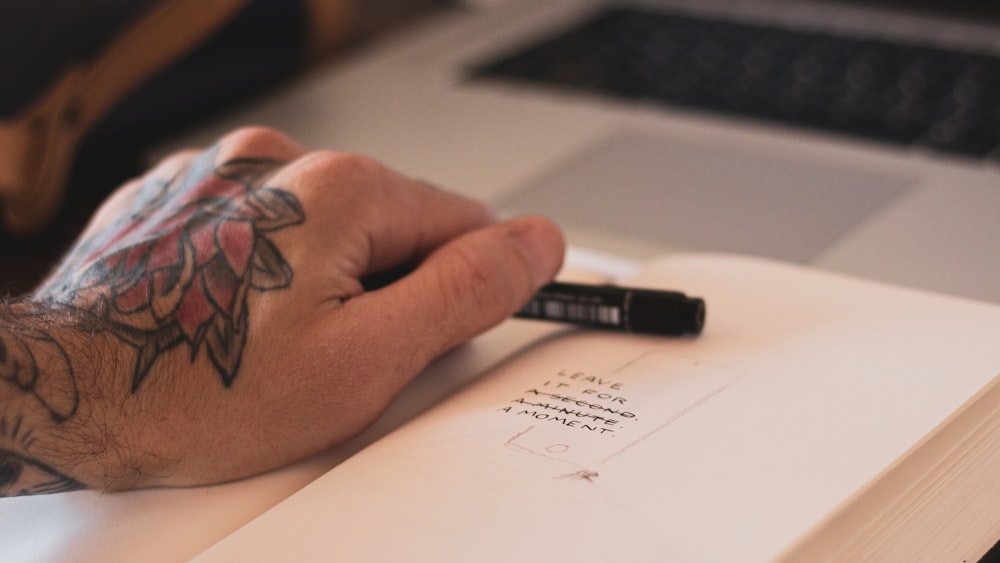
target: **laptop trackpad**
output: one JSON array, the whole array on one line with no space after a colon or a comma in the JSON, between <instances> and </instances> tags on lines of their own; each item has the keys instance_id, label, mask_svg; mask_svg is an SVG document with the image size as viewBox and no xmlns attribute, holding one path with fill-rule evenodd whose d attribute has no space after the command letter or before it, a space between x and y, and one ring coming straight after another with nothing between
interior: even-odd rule
<instances>
[{"instance_id":1,"label":"laptop trackpad","mask_svg":"<svg viewBox=\"0 0 1000 563\"><path fill-rule=\"evenodd\" d=\"M538 182L498 203L506 212L543 214L573 227L622 234L696 250L741 252L806 263L828 248L845 233L910 187L910 179L852 170L822 162L808 162L781 155L691 144L652 136L627 135L598 146L555 168Z\"/></svg>"}]
</instances>

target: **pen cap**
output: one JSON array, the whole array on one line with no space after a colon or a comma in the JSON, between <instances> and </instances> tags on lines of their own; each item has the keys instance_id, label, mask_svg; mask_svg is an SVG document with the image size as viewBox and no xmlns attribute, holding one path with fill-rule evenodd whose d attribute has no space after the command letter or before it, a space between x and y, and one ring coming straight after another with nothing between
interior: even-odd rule
<instances>
[{"instance_id":1,"label":"pen cap","mask_svg":"<svg viewBox=\"0 0 1000 563\"><path fill-rule=\"evenodd\" d=\"M661 292L634 290L628 301L627 307L628 329L637 332L668 335L700 334L705 323L706 307L703 299L695 297L688 297L681 294L665 295Z\"/></svg>"}]
</instances>

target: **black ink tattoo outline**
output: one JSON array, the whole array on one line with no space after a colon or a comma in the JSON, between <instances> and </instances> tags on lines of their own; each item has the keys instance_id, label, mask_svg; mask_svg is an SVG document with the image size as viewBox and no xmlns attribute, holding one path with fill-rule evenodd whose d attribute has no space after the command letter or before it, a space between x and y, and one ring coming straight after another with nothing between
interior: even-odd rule
<instances>
[{"instance_id":1,"label":"black ink tattoo outline","mask_svg":"<svg viewBox=\"0 0 1000 563\"><path fill-rule=\"evenodd\" d=\"M217 146L198 157L189 167L168 180L149 180L142 185L126 218L78 245L51 282L36 293L41 299L88 308L106 330L136 350L131 386L134 393L163 353L187 343L192 364L203 348L225 387L230 387L239 370L248 333L248 294L288 288L294 272L268 234L304 222L306 216L295 194L264 184L283 162L261 158L235 158L216 166Z\"/></svg>"},{"instance_id":2,"label":"black ink tattoo outline","mask_svg":"<svg viewBox=\"0 0 1000 563\"><path fill-rule=\"evenodd\" d=\"M76 491L86 489L86 485L56 470L50 466L26 454L19 453L10 449L0 448L0 497L23 496ZM22 428L22 418L18 417L10 424L6 418L0 418L0 438L19 445L26 453L36 441L31 430ZM24 476L28 486L18 485ZM32 474L27 477L25 473Z\"/></svg>"},{"instance_id":3,"label":"black ink tattoo outline","mask_svg":"<svg viewBox=\"0 0 1000 563\"><path fill-rule=\"evenodd\" d=\"M0 307L0 379L8 382L23 392L30 394L46 409L53 420L59 424L74 416L79 405L79 394L73 369L65 349L47 333L20 320L15 322L6 311L8 307ZM44 372L39 367L37 359L39 352L49 358L51 367Z\"/></svg>"}]
</instances>

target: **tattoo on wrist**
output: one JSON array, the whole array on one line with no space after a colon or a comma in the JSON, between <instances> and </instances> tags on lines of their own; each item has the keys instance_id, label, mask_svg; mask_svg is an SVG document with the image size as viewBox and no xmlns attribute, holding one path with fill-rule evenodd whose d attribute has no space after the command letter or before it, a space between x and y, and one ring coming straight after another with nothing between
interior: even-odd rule
<instances>
[{"instance_id":1,"label":"tattoo on wrist","mask_svg":"<svg viewBox=\"0 0 1000 563\"><path fill-rule=\"evenodd\" d=\"M1 307L0 312L0 379L13 385L19 390L32 396L41 404L56 423L64 422L76 413L79 402L79 395L72 366L63 347L35 323L26 323L24 318L16 320L12 318L7 307ZM44 358L48 365L44 370L40 367L40 358Z\"/></svg>"},{"instance_id":2,"label":"tattoo on wrist","mask_svg":"<svg viewBox=\"0 0 1000 563\"><path fill-rule=\"evenodd\" d=\"M247 336L250 294L285 288L292 282L293 270L268 235L304 221L304 213L298 199L290 192L264 184L281 162L258 158L233 159L215 167L217 148L203 153L191 166L168 180L150 179L142 186L126 218L78 245L52 280L36 294L40 298L88 310L106 330L137 350L132 377L132 390L136 391L162 354L178 346L187 346L193 363L204 350L224 385L229 387L238 373Z\"/></svg>"},{"instance_id":3,"label":"tattoo on wrist","mask_svg":"<svg viewBox=\"0 0 1000 563\"><path fill-rule=\"evenodd\" d=\"M61 424L73 416L79 405L79 395L72 366L63 347L42 328L44 314L30 309L23 315L15 316L6 302L0 309L0 379L25 394L42 406L54 424ZM30 454L35 441L32 430L22 423L23 418L19 416L9 421L5 415L0 417L0 497L60 492L86 488L83 484L61 473Z\"/></svg>"},{"instance_id":4,"label":"tattoo on wrist","mask_svg":"<svg viewBox=\"0 0 1000 563\"><path fill-rule=\"evenodd\" d=\"M74 491L86 488L84 484L64 474L28 455L18 453L10 449L0 448L0 497L20 496ZM5 418L0 418L0 437L5 443L16 444L21 451L29 452L34 441L31 430L22 429L22 418L17 418L10 422Z\"/></svg>"},{"instance_id":5,"label":"tattoo on wrist","mask_svg":"<svg viewBox=\"0 0 1000 563\"><path fill-rule=\"evenodd\" d=\"M139 189L120 220L77 244L29 304L0 303L0 385L8 386L42 407L55 427L64 426L80 409L81 395L75 373L82 350L67 350L61 331L89 334L106 333L135 349L131 373L131 393L136 392L166 351L186 347L191 363L208 360L224 386L230 387L238 374L247 338L253 295L289 287L294 271L270 237L275 232L305 221L301 202L290 192L265 184L282 162L260 158L238 158L216 165L218 147L204 153L170 179L149 177ZM63 472L38 453L41 428L30 429L28 416L12 407L0 414L0 496L72 491L86 486ZM72 467L72 459L59 461L60 466Z\"/></svg>"}]
</instances>

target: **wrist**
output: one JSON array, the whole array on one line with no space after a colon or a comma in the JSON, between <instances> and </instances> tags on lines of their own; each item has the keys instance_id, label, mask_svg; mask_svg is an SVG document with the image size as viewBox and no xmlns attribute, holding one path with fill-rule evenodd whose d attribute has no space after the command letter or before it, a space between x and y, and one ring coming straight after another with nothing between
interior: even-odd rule
<instances>
[{"instance_id":1,"label":"wrist","mask_svg":"<svg viewBox=\"0 0 1000 563\"><path fill-rule=\"evenodd\" d=\"M0 464L4 469L0 474L0 494L14 495L79 489L87 485L100 488L108 486L104 477L110 456L121 456L116 450L121 442L112 425L94 423L111 420L107 413L95 412L93 398L99 389L103 400L119 386L102 384L107 380L120 378L120 353L92 327L87 331L88 319L71 309L38 302L20 301L0 305Z\"/></svg>"}]
</instances>

